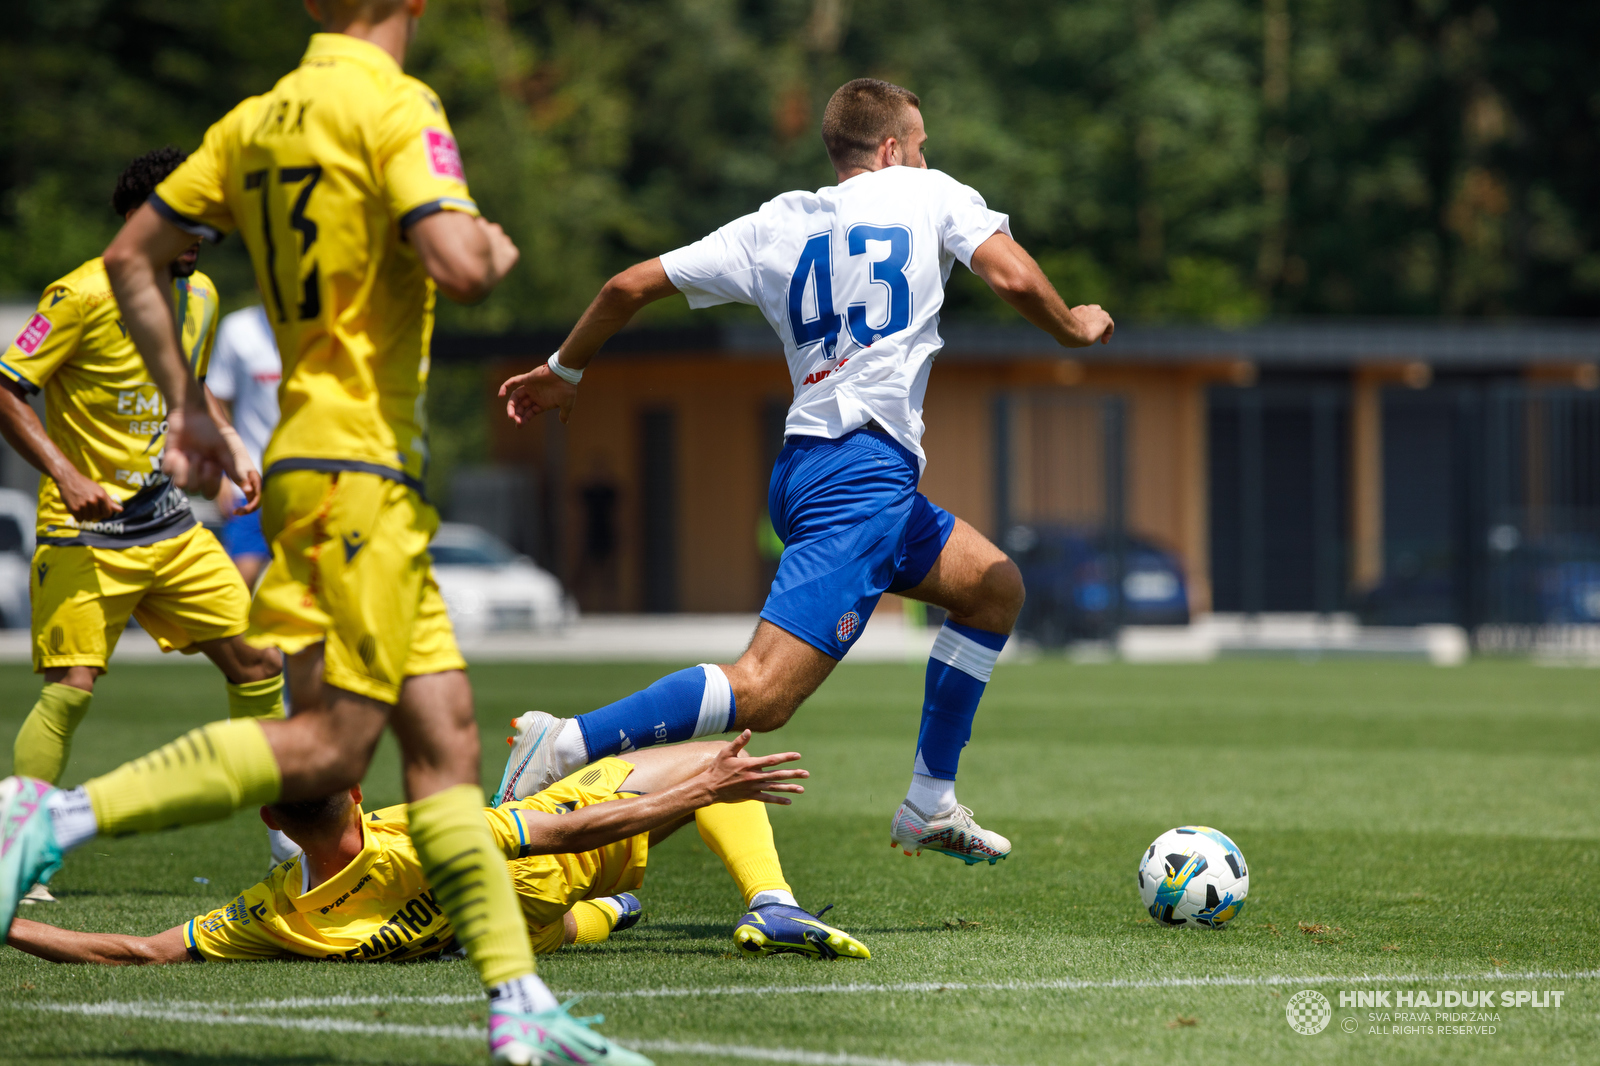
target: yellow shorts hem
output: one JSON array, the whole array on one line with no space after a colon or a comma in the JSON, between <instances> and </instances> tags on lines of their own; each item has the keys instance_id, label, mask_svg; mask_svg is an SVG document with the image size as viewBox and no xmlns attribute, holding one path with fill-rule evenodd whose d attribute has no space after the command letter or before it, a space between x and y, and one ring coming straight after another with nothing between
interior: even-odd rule
<instances>
[{"instance_id":1,"label":"yellow shorts hem","mask_svg":"<svg viewBox=\"0 0 1600 1066\"><path fill-rule=\"evenodd\" d=\"M324 659L324 683L329 686L352 692L358 695L392 706L398 702L399 686L378 681L368 676L327 664Z\"/></svg>"},{"instance_id":2,"label":"yellow shorts hem","mask_svg":"<svg viewBox=\"0 0 1600 1066\"><path fill-rule=\"evenodd\" d=\"M103 670L107 667L108 658L104 656L86 655L58 655L35 657L34 673L41 673L49 669L77 666L93 666Z\"/></svg>"},{"instance_id":3,"label":"yellow shorts hem","mask_svg":"<svg viewBox=\"0 0 1600 1066\"><path fill-rule=\"evenodd\" d=\"M302 634L287 636L247 628L244 632L246 642L259 649L276 648L286 655L294 655L326 639L326 633Z\"/></svg>"}]
</instances>

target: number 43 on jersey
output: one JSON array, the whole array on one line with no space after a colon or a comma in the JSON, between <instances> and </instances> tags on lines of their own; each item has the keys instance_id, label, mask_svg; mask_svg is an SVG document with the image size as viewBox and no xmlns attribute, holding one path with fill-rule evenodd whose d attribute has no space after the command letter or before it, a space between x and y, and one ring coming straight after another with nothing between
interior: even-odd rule
<instances>
[{"instance_id":1,"label":"number 43 on jersey","mask_svg":"<svg viewBox=\"0 0 1600 1066\"><path fill-rule=\"evenodd\" d=\"M904 270L911 253L911 231L900 225L881 226L862 223L851 226L845 234L851 265L868 266L871 284L884 286L888 312L881 323L869 324L867 302L850 303L843 320L856 344L864 348L907 327L911 319L912 295ZM841 317L834 311L832 265L831 232L821 232L807 239L789 284L788 297L789 320L797 350L821 340L826 358L835 359ZM884 258L868 261L859 259L867 254L869 241L886 243L890 249ZM805 314L805 295L808 288L814 288L816 316L808 319Z\"/></svg>"}]
</instances>

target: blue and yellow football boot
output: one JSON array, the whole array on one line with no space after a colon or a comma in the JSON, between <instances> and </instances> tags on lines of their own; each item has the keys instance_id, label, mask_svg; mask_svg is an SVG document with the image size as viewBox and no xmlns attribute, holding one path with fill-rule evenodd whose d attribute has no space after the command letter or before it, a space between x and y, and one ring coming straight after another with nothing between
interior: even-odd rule
<instances>
[{"instance_id":1,"label":"blue and yellow football boot","mask_svg":"<svg viewBox=\"0 0 1600 1066\"><path fill-rule=\"evenodd\" d=\"M617 911L618 917L611 931L615 933L631 928L639 922L643 914L641 901L631 893L620 893L611 897L606 897L597 901L608 905Z\"/></svg>"},{"instance_id":2,"label":"blue and yellow football boot","mask_svg":"<svg viewBox=\"0 0 1600 1066\"><path fill-rule=\"evenodd\" d=\"M821 921L822 915L832 908L831 904L815 914L794 906L771 903L753 907L735 928L734 939L743 953L754 957L790 953L831 960L841 957L871 959L870 950L852 936Z\"/></svg>"},{"instance_id":3,"label":"blue and yellow football boot","mask_svg":"<svg viewBox=\"0 0 1600 1066\"><path fill-rule=\"evenodd\" d=\"M0 940L8 932L21 900L35 885L47 883L62 863L63 854L56 840L53 821L45 805L47 797L57 790L47 782L33 778L13 776L0 781Z\"/></svg>"}]
</instances>

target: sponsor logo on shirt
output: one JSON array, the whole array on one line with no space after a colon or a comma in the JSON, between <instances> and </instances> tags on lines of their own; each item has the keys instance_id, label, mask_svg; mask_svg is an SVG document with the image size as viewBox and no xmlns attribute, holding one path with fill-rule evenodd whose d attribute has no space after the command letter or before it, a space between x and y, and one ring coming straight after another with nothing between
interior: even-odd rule
<instances>
[{"instance_id":1,"label":"sponsor logo on shirt","mask_svg":"<svg viewBox=\"0 0 1600 1066\"><path fill-rule=\"evenodd\" d=\"M429 170L436 177L465 182L465 176L457 142L451 135L441 130L429 127L424 129L423 135Z\"/></svg>"},{"instance_id":2,"label":"sponsor logo on shirt","mask_svg":"<svg viewBox=\"0 0 1600 1066\"><path fill-rule=\"evenodd\" d=\"M30 319L16 339L15 346L28 355L34 355L53 328L52 323L41 314L35 313Z\"/></svg>"}]
</instances>

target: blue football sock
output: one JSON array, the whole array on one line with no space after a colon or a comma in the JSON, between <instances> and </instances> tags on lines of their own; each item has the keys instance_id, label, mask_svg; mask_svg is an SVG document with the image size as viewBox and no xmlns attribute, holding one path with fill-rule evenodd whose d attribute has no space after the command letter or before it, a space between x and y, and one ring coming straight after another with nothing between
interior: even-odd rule
<instances>
[{"instance_id":1,"label":"blue football sock","mask_svg":"<svg viewBox=\"0 0 1600 1066\"><path fill-rule=\"evenodd\" d=\"M719 666L704 664L668 675L646 689L577 718L590 761L661 743L671 743L725 732L734 728L735 702L729 682Z\"/></svg>"},{"instance_id":2,"label":"blue football sock","mask_svg":"<svg viewBox=\"0 0 1600 1066\"><path fill-rule=\"evenodd\" d=\"M917 776L951 782L955 781L961 750L970 738L973 719L998 656L1008 636L946 621L935 642L927 669L925 695L914 770Z\"/></svg>"}]
</instances>

